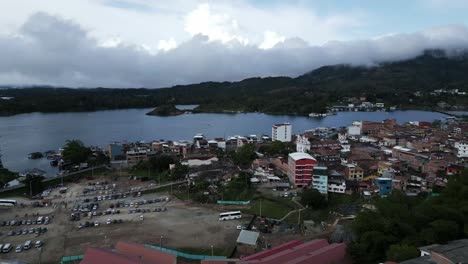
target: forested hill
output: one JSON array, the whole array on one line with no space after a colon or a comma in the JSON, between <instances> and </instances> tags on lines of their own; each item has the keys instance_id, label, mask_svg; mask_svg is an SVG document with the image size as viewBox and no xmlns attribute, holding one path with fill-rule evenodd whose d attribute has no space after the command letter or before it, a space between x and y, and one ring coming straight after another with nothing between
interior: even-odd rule
<instances>
[{"instance_id":1,"label":"forested hill","mask_svg":"<svg viewBox=\"0 0 468 264\"><path fill-rule=\"evenodd\" d=\"M377 65L370 67L356 67L344 65L325 66L295 78L283 77L251 78L236 82L210 82L188 85L180 85L169 88L155 89L113 89L109 88L79 89L44 87L38 87L17 89L9 88L0 90L0 97L15 97L9 100L0 99L0 115L35 112L91 111L109 109L138 108L153 107L166 104L200 104L196 111L209 112L237 111L274 113L303 114L325 111L325 107L339 102L348 97L365 97L372 102L384 102L388 106L392 105L405 108L432 108L442 101L451 106L468 106L468 97L444 94L436 96L429 94L435 89L457 89L468 92L468 55L449 57L439 51L430 51L414 59Z\"/></svg>"}]
</instances>

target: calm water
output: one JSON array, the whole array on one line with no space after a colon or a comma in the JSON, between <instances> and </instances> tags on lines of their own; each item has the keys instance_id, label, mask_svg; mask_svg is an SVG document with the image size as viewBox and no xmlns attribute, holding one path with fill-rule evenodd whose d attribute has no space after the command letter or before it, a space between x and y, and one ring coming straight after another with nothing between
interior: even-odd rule
<instances>
[{"instance_id":1,"label":"calm water","mask_svg":"<svg viewBox=\"0 0 468 264\"><path fill-rule=\"evenodd\" d=\"M87 145L106 147L112 141L149 141L158 139L175 140L190 140L196 133L204 133L208 138L219 137L226 137L236 135L265 134L270 135L272 124L288 121L292 124L294 133L299 133L315 127L335 127L346 126L357 120L380 121L387 118L395 118L400 123L411 121L432 121L436 119L443 119L446 115L434 112L412 111L376 112L342 112L337 115L319 119L299 116L274 116L258 113L236 114L189 114L171 117L157 117L144 115L152 109L131 109L127 110L120 110L79 113L66 113L44 114L40 113L24 114L8 117L0 117L0 148L2 152L4 166L15 171L22 171L33 168L39 168L46 171L51 175L56 175L56 169L51 167L47 159L31 160L27 158L28 153L39 151L56 150L62 146L67 139L80 139Z\"/></svg>"}]
</instances>

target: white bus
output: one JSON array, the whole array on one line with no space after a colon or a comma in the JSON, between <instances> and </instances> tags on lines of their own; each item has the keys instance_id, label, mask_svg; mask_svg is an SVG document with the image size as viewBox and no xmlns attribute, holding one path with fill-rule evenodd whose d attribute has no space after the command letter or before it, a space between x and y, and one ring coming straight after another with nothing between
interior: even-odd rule
<instances>
[{"instance_id":1,"label":"white bus","mask_svg":"<svg viewBox=\"0 0 468 264\"><path fill-rule=\"evenodd\" d=\"M228 212L220 213L219 216L219 220L222 221L227 220L240 219L242 216L240 211L231 211L233 212Z\"/></svg>"},{"instance_id":2,"label":"white bus","mask_svg":"<svg viewBox=\"0 0 468 264\"><path fill-rule=\"evenodd\" d=\"M0 205L7 206L15 206L17 203L17 201L15 200L0 199Z\"/></svg>"}]
</instances>

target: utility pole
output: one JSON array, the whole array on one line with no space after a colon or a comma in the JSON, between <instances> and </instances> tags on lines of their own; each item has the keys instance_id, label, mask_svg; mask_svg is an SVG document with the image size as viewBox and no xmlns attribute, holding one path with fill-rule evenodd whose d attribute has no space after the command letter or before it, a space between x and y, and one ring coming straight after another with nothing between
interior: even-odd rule
<instances>
[{"instance_id":1,"label":"utility pole","mask_svg":"<svg viewBox=\"0 0 468 264\"><path fill-rule=\"evenodd\" d=\"M161 234L160 239L160 248L162 248L162 241L163 237Z\"/></svg>"},{"instance_id":2,"label":"utility pole","mask_svg":"<svg viewBox=\"0 0 468 264\"><path fill-rule=\"evenodd\" d=\"M211 255L214 256L213 244L212 246L211 244Z\"/></svg>"},{"instance_id":3,"label":"utility pole","mask_svg":"<svg viewBox=\"0 0 468 264\"><path fill-rule=\"evenodd\" d=\"M260 212L259 216L262 217L262 200L264 199L260 199Z\"/></svg>"}]
</instances>

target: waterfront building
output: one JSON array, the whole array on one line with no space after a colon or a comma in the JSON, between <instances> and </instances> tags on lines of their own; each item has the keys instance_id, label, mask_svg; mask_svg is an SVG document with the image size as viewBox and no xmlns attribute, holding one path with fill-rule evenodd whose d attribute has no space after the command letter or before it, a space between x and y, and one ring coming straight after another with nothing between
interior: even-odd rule
<instances>
[{"instance_id":1,"label":"waterfront building","mask_svg":"<svg viewBox=\"0 0 468 264\"><path fill-rule=\"evenodd\" d=\"M282 124L276 124L272 126L272 141L290 142L291 140L292 134L292 125L289 123L286 122Z\"/></svg>"}]
</instances>

